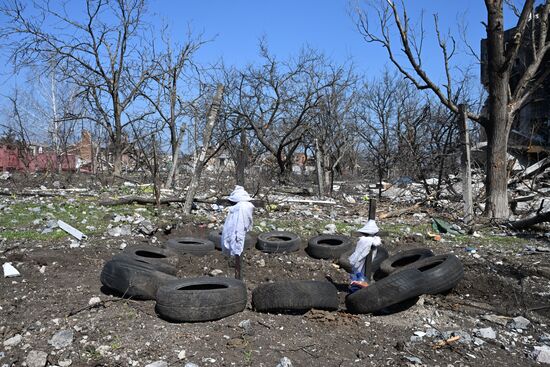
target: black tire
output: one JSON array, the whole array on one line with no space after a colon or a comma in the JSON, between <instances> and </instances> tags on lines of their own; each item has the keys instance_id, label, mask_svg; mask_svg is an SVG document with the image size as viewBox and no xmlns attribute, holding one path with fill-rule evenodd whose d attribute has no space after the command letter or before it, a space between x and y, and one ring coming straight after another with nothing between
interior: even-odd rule
<instances>
[{"instance_id":1,"label":"black tire","mask_svg":"<svg viewBox=\"0 0 550 367\"><path fill-rule=\"evenodd\" d=\"M177 253L170 249L162 248L149 245L134 245L124 248L122 253L138 260L141 260L154 265L158 270L169 273L173 272L172 268L177 268L179 264L179 258Z\"/></svg>"},{"instance_id":2,"label":"black tire","mask_svg":"<svg viewBox=\"0 0 550 367\"><path fill-rule=\"evenodd\" d=\"M219 229L218 230L214 230L209 232L208 237L208 239L214 243L215 247L215 249L220 250L221 250L221 243L222 231L223 230ZM256 241L248 232L245 237L244 250L249 249L255 246L256 242Z\"/></svg>"},{"instance_id":3,"label":"black tire","mask_svg":"<svg viewBox=\"0 0 550 367\"><path fill-rule=\"evenodd\" d=\"M398 269L406 266L420 260L430 257L434 255L430 249L424 248L417 248L415 249L401 251L383 261L380 265L380 268L382 272L389 275L393 272Z\"/></svg>"},{"instance_id":4,"label":"black tire","mask_svg":"<svg viewBox=\"0 0 550 367\"><path fill-rule=\"evenodd\" d=\"M258 237L258 241L256 245L257 249L263 252L270 253L279 253L292 252L297 251L300 247L301 241L300 237L296 234L291 232L281 231L274 231L270 232L261 233Z\"/></svg>"},{"instance_id":5,"label":"black tire","mask_svg":"<svg viewBox=\"0 0 550 367\"><path fill-rule=\"evenodd\" d=\"M416 269L410 268L395 273L351 294L346 297L346 306L348 311L352 313L372 313L404 301L418 296L424 293L424 284L423 286L424 277L422 273Z\"/></svg>"},{"instance_id":6,"label":"black tire","mask_svg":"<svg viewBox=\"0 0 550 367\"><path fill-rule=\"evenodd\" d=\"M163 318L171 321L182 322L194 322L215 320L223 318L244 310L247 300L247 293L245 283L237 279L218 277L200 277L198 278L180 279L167 283L158 289L156 297L157 301L155 311Z\"/></svg>"},{"instance_id":7,"label":"black tire","mask_svg":"<svg viewBox=\"0 0 550 367\"><path fill-rule=\"evenodd\" d=\"M336 287L331 283L324 281L309 281L299 280L297 281L284 281L280 282L263 284L254 289L252 296L252 304L255 310L261 312L304 312L310 309L337 310L339 301Z\"/></svg>"},{"instance_id":8,"label":"black tire","mask_svg":"<svg viewBox=\"0 0 550 367\"><path fill-rule=\"evenodd\" d=\"M131 252L129 253L121 253L113 256L112 260L128 261L136 261L141 263L146 264L154 269L170 275L177 275L178 268L169 263L159 261L155 261L143 256L138 256Z\"/></svg>"},{"instance_id":9,"label":"black tire","mask_svg":"<svg viewBox=\"0 0 550 367\"><path fill-rule=\"evenodd\" d=\"M145 299L155 299L157 289L162 285L171 280L177 279L176 277L157 270L149 264L138 261L132 258L124 259L112 259L105 264L100 275L100 281L106 287L126 298Z\"/></svg>"},{"instance_id":10,"label":"black tire","mask_svg":"<svg viewBox=\"0 0 550 367\"><path fill-rule=\"evenodd\" d=\"M424 278L423 282L424 286L424 293L435 294L445 292L455 287L464 275L463 265L455 255L451 254L444 254L423 259L406 266L394 273L398 273L407 269L416 269L422 273Z\"/></svg>"},{"instance_id":11,"label":"black tire","mask_svg":"<svg viewBox=\"0 0 550 367\"><path fill-rule=\"evenodd\" d=\"M308 246L305 251L312 257L318 259L338 259L342 254L351 249L352 245L350 237L339 235L332 235L324 234L311 238L308 242Z\"/></svg>"},{"instance_id":12,"label":"black tire","mask_svg":"<svg viewBox=\"0 0 550 367\"><path fill-rule=\"evenodd\" d=\"M166 243L165 247L174 251L180 255L189 254L195 256L205 256L208 252L213 251L215 247L213 241L198 238L190 237L182 237L176 238L169 239Z\"/></svg>"},{"instance_id":13,"label":"black tire","mask_svg":"<svg viewBox=\"0 0 550 367\"><path fill-rule=\"evenodd\" d=\"M379 269L382 262L387 259L389 255L387 249L380 245L377 249L377 253L375 258L373 260L372 267L372 271L374 275ZM338 265L346 271L346 272L351 273L352 269L351 265L349 261L349 257L355 250L355 246L352 246L352 248L346 252L341 255L338 260Z\"/></svg>"}]
</instances>

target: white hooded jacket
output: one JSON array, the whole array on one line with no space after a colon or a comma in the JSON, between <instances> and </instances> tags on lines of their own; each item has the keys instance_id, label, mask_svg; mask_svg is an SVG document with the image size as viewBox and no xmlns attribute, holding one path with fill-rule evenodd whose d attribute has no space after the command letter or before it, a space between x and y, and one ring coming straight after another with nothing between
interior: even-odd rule
<instances>
[{"instance_id":1,"label":"white hooded jacket","mask_svg":"<svg viewBox=\"0 0 550 367\"><path fill-rule=\"evenodd\" d=\"M244 248L245 237L247 232L253 227L253 215L254 205L248 201L252 199L241 186L236 186L234 192L230 195L229 199L233 201L239 201L235 205L229 208L229 213L225 221L222 233L221 245L223 254L231 256L240 255Z\"/></svg>"}]
</instances>

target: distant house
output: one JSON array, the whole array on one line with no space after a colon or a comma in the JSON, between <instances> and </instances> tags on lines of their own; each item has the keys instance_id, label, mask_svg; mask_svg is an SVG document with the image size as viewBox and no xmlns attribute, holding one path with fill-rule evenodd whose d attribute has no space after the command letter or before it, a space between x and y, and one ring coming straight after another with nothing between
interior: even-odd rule
<instances>
[{"instance_id":1,"label":"distant house","mask_svg":"<svg viewBox=\"0 0 550 367\"><path fill-rule=\"evenodd\" d=\"M43 144L32 143L27 146L23 147L16 144L4 144L0 145L0 170L5 171L25 171L29 172L46 171L56 171L60 165L62 171L72 171L93 172L95 165L94 152L97 147L92 143L91 135L88 131L84 130L81 135L81 141L67 148L66 152L56 153L53 148L47 145Z\"/></svg>"},{"instance_id":2,"label":"distant house","mask_svg":"<svg viewBox=\"0 0 550 367\"><path fill-rule=\"evenodd\" d=\"M62 171L75 171L77 158L74 154L63 154L59 156L53 151L44 149L44 146L36 145L30 145L29 147L23 148L11 145L2 145L0 148L0 170L5 171L25 171L29 172L46 171L55 171L60 164Z\"/></svg>"}]
</instances>

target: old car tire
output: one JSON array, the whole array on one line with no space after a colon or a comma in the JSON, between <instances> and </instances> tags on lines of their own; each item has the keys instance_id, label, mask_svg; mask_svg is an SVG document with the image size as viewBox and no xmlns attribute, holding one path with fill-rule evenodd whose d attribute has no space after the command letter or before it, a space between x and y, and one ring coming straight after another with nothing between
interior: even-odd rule
<instances>
[{"instance_id":1,"label":"old car tire","mask_svg":"<svg viewBox=\"0 0 550 367\"><path fill-rule=\"evenodd\" d=\"M425 248L418 248L414 249L401 251L389 257L380 264L380 270L386 274L390 274L396 270L423 259L429 257L433 256L433 252L429 249Z\"/></svg>"},{"instance_id":2,"label":"old car tire","mask_svg":"<svg viewBox=\"0 0 550 367\"><path fill-rule=\"evenodd\" d=\"M136 261L141 263L146 264L154 269L170 275L177 275L178 268L169 263L159 261L155 261L150 259L146 257L136 255L133 253L126 253L122 252L112 257L112 260L129 261Z\"/></svg>"},{"instance_id":3,"label":"old car tire","mask_svg":"<svg viewBox=\"0 0 550 367\"><path fill-rule=\"evenodd\" d=\"M149 245L132 245L123 249L122 254L127 255L136 259L144 261L154 266L158 270L168 273L174 273L174 267L176 270L179 263L179 257L177 253L170 249L162 248Z\"/></svg>"},{"instance_id":4,"label":"old car tire","mask_svg":"<svg viewBox=\"0 0 550 367\"><path fill-rule=\"evenodd\" d=\"M176 279L176 277L157 270L149 264L134 259L129 257L125 259L120 258L111 260L106 263L103 268L100 276L100 280L103 285L126 298L145 299L155 299L157 289L162 285L168 281Z\"/></svg>"},{"instance_id":5,"label":"old car tire","mask_svg":"<svg viewBox=\"0 0 550 367\"><path fill-rule=\"evenodd\" d=\"M420 260L395 271L394 274L411 268L419 270L423 274L424 293L433 294L441 293L449 290L455 287L464 275L463 265L455 255L451 254L444 254L430 257Z\"/></svg>"},{"instance_id":6,"label":"old car tire","mask_svg":"<svg viewBox=\"0 0 550 367\"><path fill-rule=\"evenodd\" d=\"M311 238L308 242L308 246L305 251L312 257L318 259L337 259L345 252L352 248L352 243L350 237L339 235L334 235L324 234Z\"/></svg>"},{"instance_id":7,"label":"old car tire","mask_svg":"<svg viewBox=\"0 0 550 367\"><path fill-rule=\"evenodd\" d=\"M156 297L156 312L163 318L171 321L182 322L192 322L216 320L223 318L244 310L247 300L247 293L245 283L239 280L230 278L214 277L200 277L198 278L180 279L169 282L158 289Z\"/></svg>"},{"instance_id":8,"label":"old car tire","mask_svg":"<svg viewBox=\"0 0 550 367\"><path fill-rule=\"evenodd\" d=\"M252 297L252 305L255 310L261 312L277 312L294 311L303 312L313 308L327 310L337 310L339 301L336 287L331 283L324 281L311 281L299 280L297 281L286 281L262 284L253 290Z\"/></svg>"},{"instance_id":9,"label":"old car tire","mask_svg":"<svg viewBox=\"0 0 550 367\"><path fill-rule=\"evenodd\" d=\"M214 250L215 247L213 241L198 238L190 237L182 237L176 238L169 239L166 243L165 247L174 251L180 255L188 254L196 256L203 256L209 252Z\"/></svg>"},{"instance_id":10,"label":"old car tire","mask_svg":"<svg viewBox=\"0 0 550 367\"><path fill-rule=\"evenodd\" d=\"M221 250L221 243L222 231L223 230L219 229L218 230L214 230L209 232L208 237L208 239L214 243L215 247L217 250ZM245 237L244 249L248 249L253 248L256 242L254 238L248 233L247 233Z\"/></svg>"},{"instance_id":11,"label":"old car tire","mask_svg":"<svg viewBox=\"0 0 550 367\"><path fill-rule=\"evenodd\" d=\"M377 249L377 253L375 258L373 260L372 269L373 275L380 269L380 265L383 261L388 258L388 252L386 248L380 245ZM355 247L353 245L352 248L346 252L341 255L338 260L338 265L346 271L346 272L351 273L352 269L349 260L349 256L355 251Z\"/></svg>"},{"instance_id":12,"label":"old car tire","mask_svg":"<svg viewBox=\"0 0 550 367\"><path fill-rule=\"evenodd\" d=\"M421 272L416 269L410 268L390 275L370 285L351 294L346 297L346 306L348 311L352 313L372 313L420 295L424 293L424 288L423 283L424 277Z\"/></svg>"},{"instance_id":13,"label":"old car tire","mask_svg":"<svg viewBox=\"0 0 550 367\"><path fill-rule=\"evenodd\" d=\"M256 248L261 251L268 253L280 253L297 251L299 249L301 241L299 236L295 233L283 231L274 231L270 232L261 233L258 237L258 241L256 245Z\"/></svg>"}]
</instances>

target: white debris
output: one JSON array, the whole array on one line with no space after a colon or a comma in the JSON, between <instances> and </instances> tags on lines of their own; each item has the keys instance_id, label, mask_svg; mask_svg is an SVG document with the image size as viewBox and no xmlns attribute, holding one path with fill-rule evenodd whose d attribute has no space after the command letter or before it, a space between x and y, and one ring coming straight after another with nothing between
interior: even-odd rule
<instances>
[{"instance_id":1,"label":"white debris","mask_svg":"<svg viewBox=\"0 0 550 367\"><path fill-rule=\"evenodd\" d=\"M47 361L48 354L45 352L41 351L31 350L27 356L25 362L26 360L27 367L43 367L46 365Z\"/></svg>"},{"instance_id":2,"label":"white debris","mask_svg":"<svg viewBox=\"0 0 550 367\"><path fill-rule=\"evenodd\" d=\"M16 335L4 341L3 345L6 347L10 347L18 345L22 340L22 336L20 334L16 334Z\"/></svg>"},{"instance_id":3,"label":"white debris","mask_svg":"<svg viewBox=\"0 0 550 367\"><path fill-rule=\"evenodd\" d=\"M488 328L474 329L474 334L482 338L489 339L494 339L496 338L496 334L495 330L489 327Z\"/></svg>"},{"instance_id":4,"label":"white debris","mask_svg":"<svg viewBox=\"0 0 550 367\"><path fill-rule=\"evenodd\" d=\"M291 360L287 357L282 357L276 367L291 367L293 366Z\"/></svg>"},{"instance_id":5,"label":"white debris","mask_svg":"<svg viewBox=\"0 0 550 367\"><path fill-rule=\"evenodd\" d=\"M522 330L527 329L530 324L530 321L527 319L521 316L520 316L513 318L511 324L510 322L510 327L517 330Z\"/></svg>"},{"instance_id":6,"label":"white debris","mask_svg":"<svg viewBox=\"0 0 550 367\"><path fill-rule=\"evenodd\" d=\"M92 306L100 303L101 303L101 299L98 297L93 297L89 299L88 305Z\"/></svg>"},{"instance_id":7,"label":"white debris","mask_svg":"<svg viewBox=\"0 0 550 367\"><path fill-rule=\"evenodd\" d=\"M545 345L543 346L535 346L532 355L535 360L540 363L550 364L550 347Z\"/></svg>"},{"instance_id":8,"label":"white debris","mask_svg":"<svg viewBox=\"0 0 550 367\"><path fill-rule=\"evenodd\" d=\"M47 342L57 349L61 349L66 347L72 344L74 335L72 330L70 329L66 329L60 331L53 335L51 339Z\"/></svg>"},{"instance_id":9,"label":"white debris","mask_svg":"<svg viewBox=\"0 0 550 367\"><path fill-rule=\"evenodd\" d=\"M66 223L61 220L58 220L57 223L59 227L76 238L80 241L84 239L88 237L83 233L77 229Z\"/></svg>"},{"instance_id":10,"label":"white debris","mask_svg":"<svg viewBox=\"0 0 550 367\"><path fill-rule=\"evenodd\" d=\"M3 264L3 270L5 279L6 278L17 277L21 276L21 275L17 269L10 264L12 263L7 262Z\"/></svg>"},{"instance_id":11,"label":"white debris","mask_svg":"<svg viewBox=\"0 0 550 367\"><path fill-rule=\"evenodd\" d=\"M178 355L178 359L181 360L185 359L186 357L186 351L184 350L180 350L182 351L179 351Z\"/></svg>"},{"instance_id":12,"label":"white debris","mask_svg":"<svg viewBox=\"0 0 550 367\"><path fill-rule=\"evenodd\" d=\"M69 248L79 248L81 245L79 241L72 239L70 241Z\"/></svg>"},{"instance_id":13,"label":"white debris","mask_svg":"<svg viewBox=\"0 0 550 367\"><path fill-rule=\"evenodd\" d=\"M223 272L223 271L219 269L216 269L212 270L209 274L212 276L216 276L224 273Z\"/></svg>"},{"instance_id":14,"label":"white debris","mask_svg":"<svg viewBox=\"0 0 550 367\"><path fill-rule=\"evenodd\" d=\"M148 364L144 367L168 367L168 363L165 361L155 361L155 362Z\"/></svg>"},{"instance_id":15,"label":"white debris","mask_svg":"<svg viewBox=\"0 0 550 367\"><path fill-rule=\"evenodd\" d=\"M337 229L336 224L332 223L325 225L325 230L322 232L325 234L335 234Z\"/></svg>"}]
</instances>

